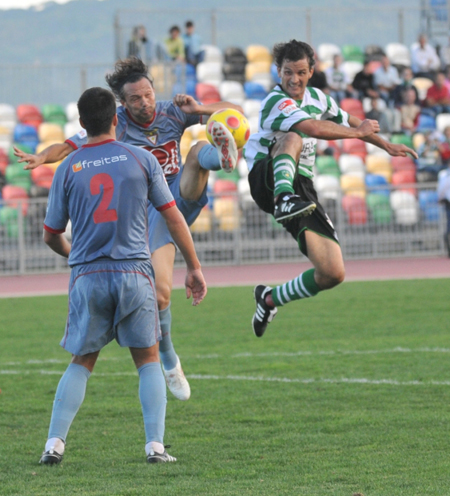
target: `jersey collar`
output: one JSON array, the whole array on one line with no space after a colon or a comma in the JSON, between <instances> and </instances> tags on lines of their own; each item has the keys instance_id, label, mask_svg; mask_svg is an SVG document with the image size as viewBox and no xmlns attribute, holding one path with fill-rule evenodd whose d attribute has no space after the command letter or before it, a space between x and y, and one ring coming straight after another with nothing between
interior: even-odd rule
<instances>
[{"instance_id":1,"label":"jersey collar","mask_svg":"<svg viewBox=\"0 0 450 496\"><path fill-rule=\"evenodd\" d=\"M108 140L104 140L104 141L91 144L86 144L82 145L82 148L93 147L99 146L104 144L116 141L117 140L111 139L106 139Z\"/></svg>"},{"instance_id":2,"label":"jersey collar","mask_svg":"<svg viewBox=\"0 0 450 496\"><path fill-rule=\"evenodd\" d=\"M148 128L154 121L156 117L156 108L151 120L148 123L144 124L139 123L133 119L133 118L127 109L125 107L125 111L129 119L135 124L140 127L144 128Z\"/></svg>"}]
</instances>

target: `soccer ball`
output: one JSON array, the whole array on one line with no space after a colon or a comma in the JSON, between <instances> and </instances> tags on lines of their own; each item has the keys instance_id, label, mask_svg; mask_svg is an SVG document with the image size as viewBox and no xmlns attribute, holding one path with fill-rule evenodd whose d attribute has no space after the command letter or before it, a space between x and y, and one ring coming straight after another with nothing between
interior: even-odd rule
<instances>
[{"instance_id":1,"label":"soccer ball","mask_svg":"<svg viewBox=\"0 0 450 496\"><path fill-rule=\"evenodd\" d=\"M250 135L250 128L248 120L243 114L236 110L229 108L215 111L209 118L206 124L206 133L208 141L212 144L215 144L211 136L210 131L211 127L214 122L219 122L225 125L231 133L236 143L238 149L242 148L248 140Z\"/></svg>"}]
</instances>

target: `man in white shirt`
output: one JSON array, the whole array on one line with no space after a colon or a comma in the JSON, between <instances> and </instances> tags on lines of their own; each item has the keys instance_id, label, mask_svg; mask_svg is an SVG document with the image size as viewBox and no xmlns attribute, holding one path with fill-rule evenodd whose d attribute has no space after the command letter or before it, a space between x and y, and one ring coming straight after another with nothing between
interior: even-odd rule
<instances>
[{"instance_id":1,"label":"man in white shirt","mask_svg":"<svg viewBox=\"0 0 450 496\"><path fill-rule=\"evenodd\" d=\"M397 69L391 65L389 58L387 56L383 56L381 60L381 66L376 70L374 74L374 78L375 84L380 95L385 101L389 104L393 97L393 92L396 87L401 83L398 73Z\"/></svg>"},{"instance_id":2,"label":"man in white shirt","mask_svg":"<svg viewBox=\"0 0 450 496\"><path fill-rule=\"evenodd\" d=\"M434 47L427 43L427 38L423 33L418 37L418 42L412 45L411 50L411 59L412 69L415 77L429 77L431 80L440 67L440 60Z\"/></svg>"}]
</instances>

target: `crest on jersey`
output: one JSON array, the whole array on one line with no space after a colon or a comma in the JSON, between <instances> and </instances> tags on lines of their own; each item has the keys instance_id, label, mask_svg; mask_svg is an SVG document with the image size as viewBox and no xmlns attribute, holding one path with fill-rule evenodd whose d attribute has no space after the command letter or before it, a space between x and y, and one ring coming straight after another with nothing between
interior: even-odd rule
<instances>
[{"instance_id":1,"label":"crest on jersey","mask_svg":"<svg viewBox=\"0 0 450 496\"><path fill-rule=\"evenodd\" d=\"M144 135L145 135L150 142L154 145L156 145L158 137L158 129L152 129L150 130L143 130Z\"/></svg>"}]
</instances>

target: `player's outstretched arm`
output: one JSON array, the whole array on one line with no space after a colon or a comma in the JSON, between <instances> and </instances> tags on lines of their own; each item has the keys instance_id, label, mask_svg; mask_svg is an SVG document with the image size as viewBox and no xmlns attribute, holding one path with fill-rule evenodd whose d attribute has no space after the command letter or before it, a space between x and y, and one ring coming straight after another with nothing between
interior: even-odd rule
<instances>
[{"instance_id":1,"label":"player's outstretched arm","mask_svg":"<svg viewBox=\"0 0 450 496\"><path fill-rule=\"evenodd\" d=\"M230 102L224 101L203 105L200 105L192 96L183 94L177 94L173 100L174 104L180 108L184 112L188 114L206 115L210 115L219 110L227 108L231 108L243 113L242 107L234 104Z\"/></svg>"},{"instance_id":2,"label":"player's outstretched arm","mask_svg":"<svg viewBox=\"0 0 450 496\"><path fill-rule=\"evenodd\" d=\"M29 170L34 169L40 165L47 163L54 163L62 160L74 150L68 143L62 143L60 144L55 144L48 147L38 154L28 154L24 152L16 147L14 147L14 155L19 158L18 163L25 163L24 169Z\"/></svg>"},{"instance_id":3,"label":"player's outstretched arm","mask_svg":"<svg viewBox=\"0 0 450 496\"><path fill-rule=\"evenodd\" d=\"M404 157L410 154L413 158L417 159L418 155L416 151L410 148L403 144L397 144L391 143L387 141L377 134L373 134L362 138L360 138L364 141L373 144L389 153L392 156L400 156ZM349 123L352 128L356 128L361 125L361 120L354 116L349 116Z\"/></svg>"},{"instance_id":4,"label":"player's outstretched arm","mask_svg":"<svg viewBox=\"0 0 450 496\"><path fill-rule=\"evenodd\" d=\"M380 129L378 121L368 119L361 121L359 125L355 127L348 127L340 125L328 120L322 120L308 119L294 125L291 129L299 131L306 134L311 137L326 140L330 140L352 138L363 138L378 132Z\"/></svg>"},{"instance_id":5,"label":"player's outstretched arm","mask_svg":"<svg viewBox=\"0 0 450 496\"><path fill-rule=\"evenodd\" d=\"M203 300L207 292L207 287L201 270L201 266L197 256L191 234L184 218L176 206L174 206L160 212L165 220L170 233L181 252L187 265L187 273L185 281L186 293L187 298L193 297L193 305L196 306Z\"/></svg>"},{"instance_id":6,"label":"player's outstretched arm","mask_svg":"<svg viewBox=\"0 0 450 496\"><path fill-rule=\"evenodd\" d=\"M44 236L43 234L44 241L52 250L63 257L68 258L70 253L71 246L69 242L63 234L59 234L51 233L44 229Z\"/></svg>"}]
</instances>

